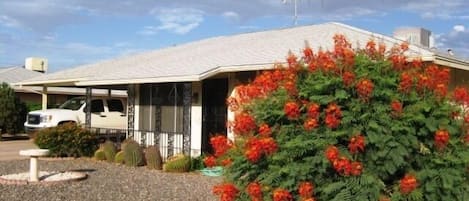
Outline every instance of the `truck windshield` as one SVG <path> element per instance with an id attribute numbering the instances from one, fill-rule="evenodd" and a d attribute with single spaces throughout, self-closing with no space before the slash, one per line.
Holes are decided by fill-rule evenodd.
<path id="1" fill-rule="evenodd" d="M 85 98 L 81 97 L 77 97 L 79 98 L 73 98 L 69 100 L 68 100 L 60 106 L 58 107 L 61 109 L 78 110 L 85 102 Z"/>

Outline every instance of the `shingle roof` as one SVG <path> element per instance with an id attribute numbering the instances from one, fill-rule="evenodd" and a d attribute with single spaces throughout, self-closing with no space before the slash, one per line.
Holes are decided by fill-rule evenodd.
<path id="1" fill-rule="evenodd" d="M 320 47 L 326 50 L 333 48 L 333 35 L 338 34 L 344 34 L 351 42 L 353 47 L 363 47 L 372 38 L 383 42 L 389 47 L 402 42 L 401 40 L 338 23 L 326 23 L 322 24 L 280 29 L 226 36 L 216 37 L 143 53 L 81 66 L 25 81 L 21 84 L 44 84 L 49 85 L 70 83 L 76 85 L 103 85 L 137 83 L 192 81 L 202 80 L 221 72 L 229 72 L 271 68 L 274 62 L 283 62 L 289 49 L 298 55 L 304 47 L 304 41 L 309 41 L 310 46 L 317 51 Z M 427 48 L 411 45 L 409 54 L 421 56 L 423 60 L 430 60 L 434 59 L 434 53 Z"/>
<path id="2" fill-rule="evenodd" d="M 0 68 L 0 83 L 4 82 L 9 83 L 14 83 L 37 77 L 43 75 L 42 73 L 34 71 L 28 70 L 22 67 L 8 67 L 4 68 Z"/>

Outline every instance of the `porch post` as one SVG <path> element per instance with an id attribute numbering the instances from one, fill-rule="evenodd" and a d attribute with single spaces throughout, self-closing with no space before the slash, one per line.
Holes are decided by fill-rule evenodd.
<path id="1" fill-rule="evenodd" d="M 134 135 L 135 121 L 134 123 L 135 113 L 135 89 L 136 85 L 132 84 L 129 84 L 127 90 L 127 100 L 128 116 L 127 114 L 128 120 L 128 125 L 127 130 L 128 128 L 127 137 L 127 138 L 131 137 L 132 139 Z"/>
<path id="2" fill-rule="evenodd" d="M 191 154 L 191 113 L 192 93 L 192 83 L 188 82 L 183 84 L 183 153 L 190 156 Z"/>
<path id="3" fill-rule="evenodd" d="M 90 129 L 91 127 L 91 110 L 92 88 L 90 87 L 86 87 L 86 105 L 85 110 L 86 108 L 85 115 L 85 127 L 86 129 Z"/>
<path id="4" fill-rule="evenodd" d="M 47 86 L 43 86 L 42 93 L 42 110 L 46 110 L 47 109 L 48 101 L 48 97 L 47 92 L 48 94 L 48 88 Z"/>

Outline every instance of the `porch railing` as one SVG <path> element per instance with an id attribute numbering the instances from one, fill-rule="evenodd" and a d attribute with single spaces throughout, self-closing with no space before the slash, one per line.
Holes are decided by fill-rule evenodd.
<path id="1" fill-rule="evenodd" d="M 132 139 L 139 143 L 142 147 L 146 147 L 154 145 L 158 145 L 162 156 L 163 160 L 165 160 L 170 157 L 178 154 L 182 154 L 184 149 L 183 137 L 183 133 L 173 132 L 161 132 L 145 130 L 133 130 L 133 135 L 129 135 L 128 129 L 117 129 L 97 128 L 91 127 L 90 131 L 96 134 L 102 141 L 106 140 L 110 140 L 114 142 L 119 146 L 126 139 Z M 200 150 L 194 150 L 192 148 L 190 152 L 200 153 Z"/>

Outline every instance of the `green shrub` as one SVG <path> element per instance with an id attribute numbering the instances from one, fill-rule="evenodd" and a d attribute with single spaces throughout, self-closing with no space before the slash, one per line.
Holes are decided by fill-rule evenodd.
<path id="1" fill-rule="evenodd" d="M 31 102 L 27 102 L 25 103 L 28 110 L 28 111 L 32 111 L 41 110 L 42 108 L 42 103 Z"/>
<path id="2" fill-rule="evenodd" d="M 99 149 L 95 151 L 94 155 L 94 159 L 101 161 L 107 160 L 106 159 L 105 153 L 103 149 Z"/>
<path id="3" fill-rule="evenodd" d="M 60 157 L 71 157 L 92 156 L 98 147 L 98 140 L 94 134 L 74 124 L 66 124 L 56 127 L 43 129 L 37 132 L 34 138 L 34 143 L 40 148 L 45 149 L 49 149 L 51 156 Z"/>
<path id="4" fill-rule="evenodd" d="M 191 166 L 190 171 L 194 171 L 203 169 L 204 167 L 205 169 L 204 161 L 205 155 L 202 154 L 202 155 L 195 157 L 191 158 Z"/>
<path id="5" fill-rule="evenodd" d="M 164 166 L 163 170 L 167 172 L 187 172 L 190 170 L 191 166 L 191 160 L 190 156 L 179 154 L 168 159 L 168 160 L 164 165 Z"/>
<path id="6" fill-rule="evenodd" d="M 451 73 L 449 69 L 416 59 L 412 61 L 405 57 L 408 46 L 403 44 L 386 51 L 383 45 L 377 46 L 372 40 L 361 50 L 352 49 L 342 35 L 334 37 L 334 49 L 330 52 L 320 51 L 314 54 L 308 47 L 304 51 L 304 56 L 300 59 L 290 54 L 286 66 L 263 72 L 251 83 L 237 87 L 237 94 L 231 102 L 241 104 L 230 109 L 238 109 L 231 125 L 236 139 L 232 144 L 226 140 L 213 144 L 216 157 L 230 157 L 233 161 L 224 171 L 224 184 L 215 187 L 214 191 L 221 199 L 238 200 L 271 200 L 374 201 L 381 200 L 404 201 L 469 200 L 469 120 L 469 90 L 457 87 L 448 97 L 448 87 Z M 467 110 L 462 110 L 455 103 L 464 105 Z"/>
<path id="7" fill-rule="evenodd" d="M 116 153 L 117 152 L 116 147 L 112 141 L 107 140 L 106 142 L 101 145 L 101 149 L 104 151 L 106 158 L 107 161 L 110 162 L 114 162 Z"/>
<path id="8" fill-rule="evenodd" d="M 136 141 L 129 139 L 124 142 L 122 152 L 123 150 L 124 156 L 124 163 L 129 166 L 134 167 L 140 166 L 144 165 L 144 155 L 142 147 Z"/>
<path id="9" fill-rule="evenodd" d="M 144 150 L 145 156 L 145 160 L 148 168 L 153 169 L 161 170 L 162 168 L 163 163 L 161 154 L 158 146 L 149 146 Z"/>
<path id="10" fill-rule="evenodd" d="M 115 162 L 119 164 L 124 164 L 124 152 L 122 151 L 120 151 L 116 153 L 115 158 Z"/>
<path id="11" fill-rule="evenodd" d="M 0 86 L 0 132 L 5 133 L 15 134 L 23 130 L 23 123 L 25 122 L 27 114 L 27 109 L 25 104 L 19 100 L 14 91 L 7 83 L 1 83 Z"/>

